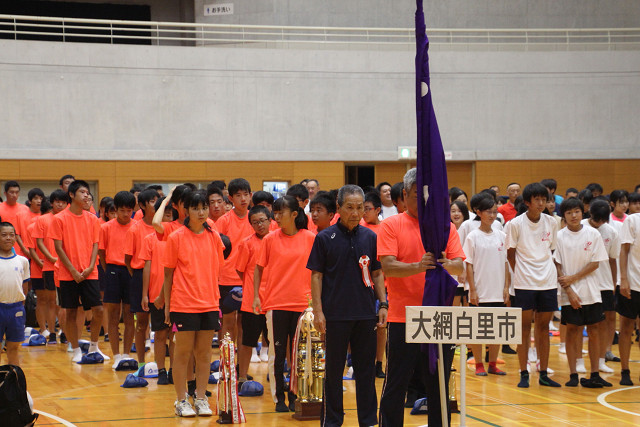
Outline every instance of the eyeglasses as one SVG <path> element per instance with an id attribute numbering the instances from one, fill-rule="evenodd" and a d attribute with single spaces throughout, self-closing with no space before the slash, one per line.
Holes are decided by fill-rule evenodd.
<path id="1" fill-rule="evenodd" d="M 261 220 L 251 221 L 251 223 L 253 226 L 257 226 L 270 222 L 270 220 L 268 219 L 265 219 Z"/>

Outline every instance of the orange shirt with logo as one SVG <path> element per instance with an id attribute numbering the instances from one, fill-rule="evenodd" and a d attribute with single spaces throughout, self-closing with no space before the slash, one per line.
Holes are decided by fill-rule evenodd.
<path id="1" fill-rule="evenodd" d="M 226 235 L 231 241 L 232 250 L 225 263 L 220 276 L 220 286 L 242 286 L 242 282 L 239 277 L 236 271 L 236 265 L 238 254 L 237 248 L 241 241 L 255 233 L 246 215 L 242 218 L 238 217 L 233 210 L 223 215 L 215 224 L 219 233 Z"/>
<path id="2" fill-rule="evenodd" d="M 130 230 L 134 223 L 131 221 L 124 225 L 120 224 L 115 218 L 100 226 L 100 231 L 99 250 L 105 250 L 106 254 L 105 263 L 110 264 L 123 266 L 125 265 L 124 261 L 127 238 L 127 232 Z"/>

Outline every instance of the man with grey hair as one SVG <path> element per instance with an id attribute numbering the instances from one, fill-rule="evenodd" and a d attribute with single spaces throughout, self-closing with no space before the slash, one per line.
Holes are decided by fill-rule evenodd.
<path id="1" fill-rule="evenodd" d="M 306 267 L 312 271 L 311 285 L 315 328 L 326 335 L 326 351 L 325 390 L 321 426 L 341 426 L 344 420 L 342 379 L 347 350 L 350 344 L 356 385 L 357 412 L 359 425 L 371 426 L 377 424 L 377 399 L 375 384 L 376 327 L 385 327 L 387 308 L 383 274 L 377 258 L 376 233 L 359 225 L 364 212 L 364 194 L 360 186 L 346 185 L 339 190 L 337 199 L 340 221 L 317 234 Z M 380 311 L 376 319 L 376 299 L 380 301 Z"/>
<path id="2" fill-rule="evenodd" d="M 312 201 L 320 189 L 318 180 L 316 179 L 307 179 L 305 184 L 304 184 L 307 189 L 309 193 L 309 200 Z M 310 204 L 307 204 L 304 209 L 306 214 L 310 214 Z"/>

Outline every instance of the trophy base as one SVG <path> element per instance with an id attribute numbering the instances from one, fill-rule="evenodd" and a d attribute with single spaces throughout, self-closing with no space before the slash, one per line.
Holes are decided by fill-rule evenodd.
<path id="1" fill-rule="evenodd" d="M 218 417 L 217 423 L 222 424 L 233 424 L 233 420 L 232 416 L 230 412 L 220 412 L 219 415 L 219 419 Z"/>
<path id="2" fill-rule="evenodd" d="M 460 413 L 458 406 L 457 400 L 449 400 L 449 409 L 450 413 Z"/>
<path id="3" fill-rule="evenodd" d="M 297 420 L 319 420 L 320 418 L 322 407 L 322 402 L 301 402 L 296 399 L 295 406 L 295 412 L 292 417 Z"/>

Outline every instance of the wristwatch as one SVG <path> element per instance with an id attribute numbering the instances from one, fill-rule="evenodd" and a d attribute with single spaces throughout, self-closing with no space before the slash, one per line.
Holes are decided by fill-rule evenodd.
<path id="1" fill-rule="evenodd" d="M 381 301 L 380 303 L 379 301 L 379 309 L 383 309 L 383 308 L 388 310 L 389 306 L 388 302 Z"/>

